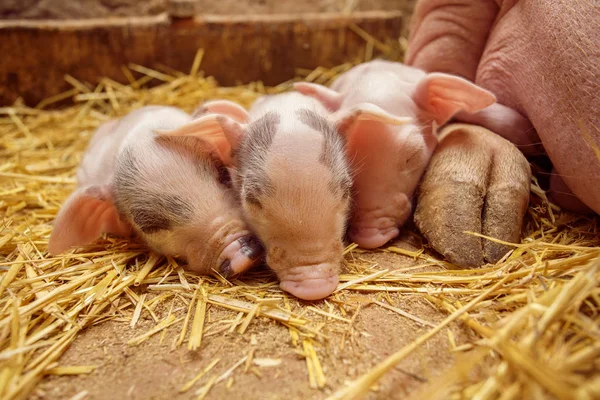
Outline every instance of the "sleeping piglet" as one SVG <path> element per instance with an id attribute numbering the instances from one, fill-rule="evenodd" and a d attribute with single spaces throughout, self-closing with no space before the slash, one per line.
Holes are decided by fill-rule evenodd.
<path id="1" fill-rule="evenodd" d="M 236 192 L 232 189 L 228 168 L 231 156 L 221 151 L 218 142 L 211 142 L 196 138 L 168 138 L 159 136 L 153 131 L 172 129 L 189 122 L 191 118 L 187 113 L 172 107 L 148 106 L 132 112 L 121 119 L 108 122 L 100 126 L 90 142 L 77 174 L 78 188 L 68 199 L 57 216 L 49 245 L 50 254 L 58 254 L 74 246 L 85 245 L 99 238 L 103 232 L 124 236 L 134 231 L 153 249 L 163 254 L 185 258 L 191 271 L 199 273 L 210 273 L 213 269 L 226 276 L 241 272 L 251 267 L 261 257 L 262 247 L 243 222 Z"/>
<path id="2" fill-rule="evenodd" d="M 345 155 L 343 139 L 326 117 L 329 113 L 320 102 L 296 92 L 260 97 L 247 114 L 243 108 L 231 102 L 212 102 L 205 105 L 206 115 L 181 128 L 166 134 L 171 135 L 195 136 L 212 140 L 226 137 L 238 164 L 237 182 L 246 219 L 267 250 L 267 264 L 277 273 L 282 289 L 302 299 L 311 300 L 324 298 L 334 291 L 338 283 L 339 268 L 343 258 L 343 239 L 350 202 L 351 177 Z"/>
<path id="3" fill-rule="evenodd" d="M 458 111 L 475 112 L 496 102 L 493 94 L 459 77 L 440 73 L 427 74 L 421 70 L 393 62 L 377 60 L 356 66 L 340 76 L 330 88 L 312 83 L 295 83 L 295 89 L 304 94 L 320 100 L 332 113 L 330 120 L 346 138 L 349 158 L 352 162 L 354 178 L 353 194 L 354 206 L 348 237 L 360 246 L 366 248 L 380 247 L 399 234 L 399 228 L 411 215 L 413 194 L 418 184 L 437 143 L 436 126 L 444 124 Z M 362 117 L 349 120 L 348 115 L 358 114 Z"/>

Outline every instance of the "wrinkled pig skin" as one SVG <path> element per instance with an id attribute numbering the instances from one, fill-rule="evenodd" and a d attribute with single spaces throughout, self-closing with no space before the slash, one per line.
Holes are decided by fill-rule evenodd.
<path id="1" fill-rule="evenodd" d="M 462 76 L 493 92 L 501 105 L 511 108 L 530 121 L 537 134 L 520 126 L 504 130 L 504 136 L 514 143 L 522 145 L 540 140 L 562 179 L 552 179 L 550 189 L 554 201 L 566 208 L 581 209 L 581 205 L 572 194 L 566 193 L 563 181 L 580 200 L 596 212 L 600 214 L 600 163 L 594 151 L 600 144 L 600 27 L 600 7 L 597 1 L 545 0 L 452 0 L 419 0 L 414 14 L 406 59 L 407 63 L 431 72 L 435 71 L 446 72 Z M 479 121 L 484 126 L 503 135 L 484 121 Z"/>
<path id="2" fill-rule="evenodd" d="M 236 193 L 231 187 L 228 172 L 219 154 L 211 143 L 193 138 L 162 138 L 153 131 L 171 129 L 190 122 L 190 116 L 181 110 L 171 107 L 149 106 L 132 112 L 120 120 L 110 121 L 99 127 L 89 144 L 77 173 L 78 188 L 68 199 L 57 216 L 49 245 L 50 254 L 59 254 L 74 246 L 80 246 L 93 242 L 104 233 L 126 236 L 133 232 L 140 236 L 151 248 L 163 254 L 180 257 L 188 261 L 188 269 L 197 273 L 209 274 L 216 271 L 225 276 L 241 272 L 251 267 L 261 257 L 262 247 L 243 221 Z"/>
<path id="3" fill-rule="evenodd" d="M 342 141 L 335 128 L 327 119 L 328 112 L 318 101 L 295 92 L 259 98 L 247 114 L 238 104 L 223 101 L 207 103 L 195 111 L 200 118 L 190 124 L 166 134 L 174 136 L 195 136 L 218 142 L 223 152 L 233 154 L 239 169 L 234 181 L 239 191 L 246 220 L 265 246 L 267 263 L 277 274 L 282 289 L 301 299 L 314 300 L 325 298 L 337 288 L 340 265 L 343 261 L 343 240 L 350 201 L 351 179 Z"/>
<path id="4" fill-rule="evenodd" d="M 330 88 L 310 83 L 296 83 L 295 88 L 303 94 L 317 98 L 333 113 L 332 119 L 347 142 L 348 157 L 352 162 L 354 179 L 353 192 L 354 205 L 348 234 L 350 239 L 364 248 L 378 248 L 399 234 L 399 229 L 411 215 L 414 191 L 437 144 L 435 126 L 445 124 L 457 111 L 475 112 L 494 103 L 495 99 L 492 94 L 463 79 L 446 74 L 428 74 L 418 69 L 394 62 L 375 60 L 355 67 L 340 76 Z"/>
<path id="5" fill-rule="evenodd" d="M 501 259 L 511 248 L 464 232 L 469 231 L 513 243 L 519 243 L 523 219 L 528 206 L 531 171 L 529 164 L 523 154 L 509 141 L 480 126 L 464 124 L 450 124 L 440 132 L 440 142 L 431 159 L 418 190 L 418 199 L 415 214 L 415 223 L 434 249 L 452 263 L 466 267 L 479 267 L 486 262 L 494 263 Z"/>

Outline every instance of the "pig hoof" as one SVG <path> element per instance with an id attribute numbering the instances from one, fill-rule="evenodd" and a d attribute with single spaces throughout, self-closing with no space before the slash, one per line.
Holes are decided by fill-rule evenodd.
<path id="1" fill-rule="evenodd" d="M 442 139 L 431 159 L 420 185 L 414 219 L 417 226 L 433 248 L 453 264 L 473 269 L 487 263 L 496 263 L 512 248 L 466 233 L 474 232 L 512 243 L 519 241 L 524 217 L 527 210 L 529 198 L 529 185 L 531 173 L 528 162 L 515 146 L 494 133 L 477 126 L 459 124 L 446 126 L 440 135 Z"/>
<path id="2" fill-rule="evenodd" d="M 382 246 L 399 235 L 399 230 L 396 226 L 392 228 L 384 229 L 383 230 L 375 228 L 351 228 L 349 236 L 352 241 L 361 247 L 367 249 L 374 249 Z"/>
<path id="3" fill-rule="evenodd" d="M 337 287 L 339 281 L 337 275 L 326 278 L 313 278 L 300 281 L 293 281 L 289 280 L 280 282 L 280 288 L 303 300 L 320 300 L 330 295 Z"/>
<path id="4" fill-rule="evenodd" d="M 236 275 L 250 268 L 258 262 L 263 254 L 264 250 L 259 240 L 251 235 L 246 235 L 235 240 L 226 247 L 221 254 L 219 268 L 219 273 L 225 277 Z"/>

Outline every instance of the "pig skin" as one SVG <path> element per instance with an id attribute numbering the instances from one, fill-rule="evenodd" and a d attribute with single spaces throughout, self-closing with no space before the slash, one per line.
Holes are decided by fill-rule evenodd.
<path id="1" fill-rule="evenodd" d="M 493 92 L 497 97 L 499 103 L 514 110 L 531 123 L 531 128 L 520 125 L 497 132 L 518 145 L 536 145 L 540 140 L 561 179 L 552 179 L 550 194 L 557 203 L 565 208 L 582 211 L 581 203 L 565 189 L 565 184 L 581 201 L 595 212 L 600 214 L 600 161 L 595 151 L 600 145 L 600 62 L 600 7 L 597 1 L 545 0 L 419 0 L 413 18 L 406 59 L 407 63 L 430 72 L 439 71 L 462 76 Z M 483 118 L 478 122 L 495 131 Z"/>

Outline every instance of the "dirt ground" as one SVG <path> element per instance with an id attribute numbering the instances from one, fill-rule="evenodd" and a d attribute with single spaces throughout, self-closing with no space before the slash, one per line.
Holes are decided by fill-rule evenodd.
<path id="1" fill-rule="evenodd" d="M 0 5 L 0 19 L 11 19 L 19 18 L 28 19 L 59 19 L 82 18 L 97 18 L 115 16 L 139 16 L 160 14 L 166 10 L 168 0 L 1 0 Z M 197 0 L 200 12 L 204 14 L 280 13 L 325 12 L 341 11 L 347 9 L 364 10 L 402 10 L 410 12 L 417 0 L 306 0 L 302 1 L 290 0 Z"/>
<path id="2" fill-rule="evenodd" d="M 144 310 L 136 329 L 131 329 L 127 321 L 111 321 L 102 323 L 82 333 L 61 359 L 60 366 L 97 366 L 96 370 L 88 375 L 47 377 L 33 391 L 32 399 L 66 399 L 86 391 L 86 399 L 187 399 L 198 398 L 196 393 L 207 381 L 206 375 L 183 394 L 179 389 L 217 358 L 221 360 L 210 373 L 219 376 L 252 350 L 254 357 L 281 360 L 279 366 L 263 367 L 252 365 L 246 372 L 244 363 L 232 373 L 230 377 L 215 385 L 208 394 L 207 399 L 239 398 L 250 399 L 322 399 L 372 368 L 386 357 L 411 342 L 431 328 L 420 324 L 377 305 L 368 305 L 370 299 L 387 302 L 432 324 L 437 324 L 446 316 L 420 297 L 407 294 L 368 294 L 355 292 L 344 297 L 345 318 L 354 320 L 350 327 L 333 319 L 323 317 L 323 332 L 328 338 L 316 347 L 327 381 L 325 389 L 310 389 L 305 358 L 299 355 L 302 347 L 293 344 L 287 327 L 262 317 L 255 318 L 244 334 L 223 332 L 209 328 L 205 333 L 201 348 L 193 353 L 184 346 L 175 350 L 172 345 L 181 331 L 182 322 L 168 328 L 163 338 L 159 333 L 138 347 L 126 344 L 128 340 L 146 332 L 156 324 Z M 454 358 L 449 349 L 448 331 L 443 331 L 385 376 L 368 398 L 373 399 L 401 399 L 425 385 L 452 365 Z M 381 268 L 397 269 L 409 267 L 415 263 L 411 258 L 388 253 L 376 252 L 360 256 Z M 225 328 L 235 317 L 237 313 L 211 305 L 206 318 L 213 322 L 222 320 Z M 455 324 L 450 329 L 457 345 L 468 343 L 470 338 L 461 325 Z M 292 310 L 299 313 L 308 312 L 312 319 L 320 316 L 310 314 L 311 303 L 292 300 Z M 184 316 L 187 310 L 183 302 L 175 301 L 172 308 L 175 316 Z M 157 315 L 162 320 L 168 311 L 165 306 Z M 404 242 L 403 247 L 414 248 Z"/>

